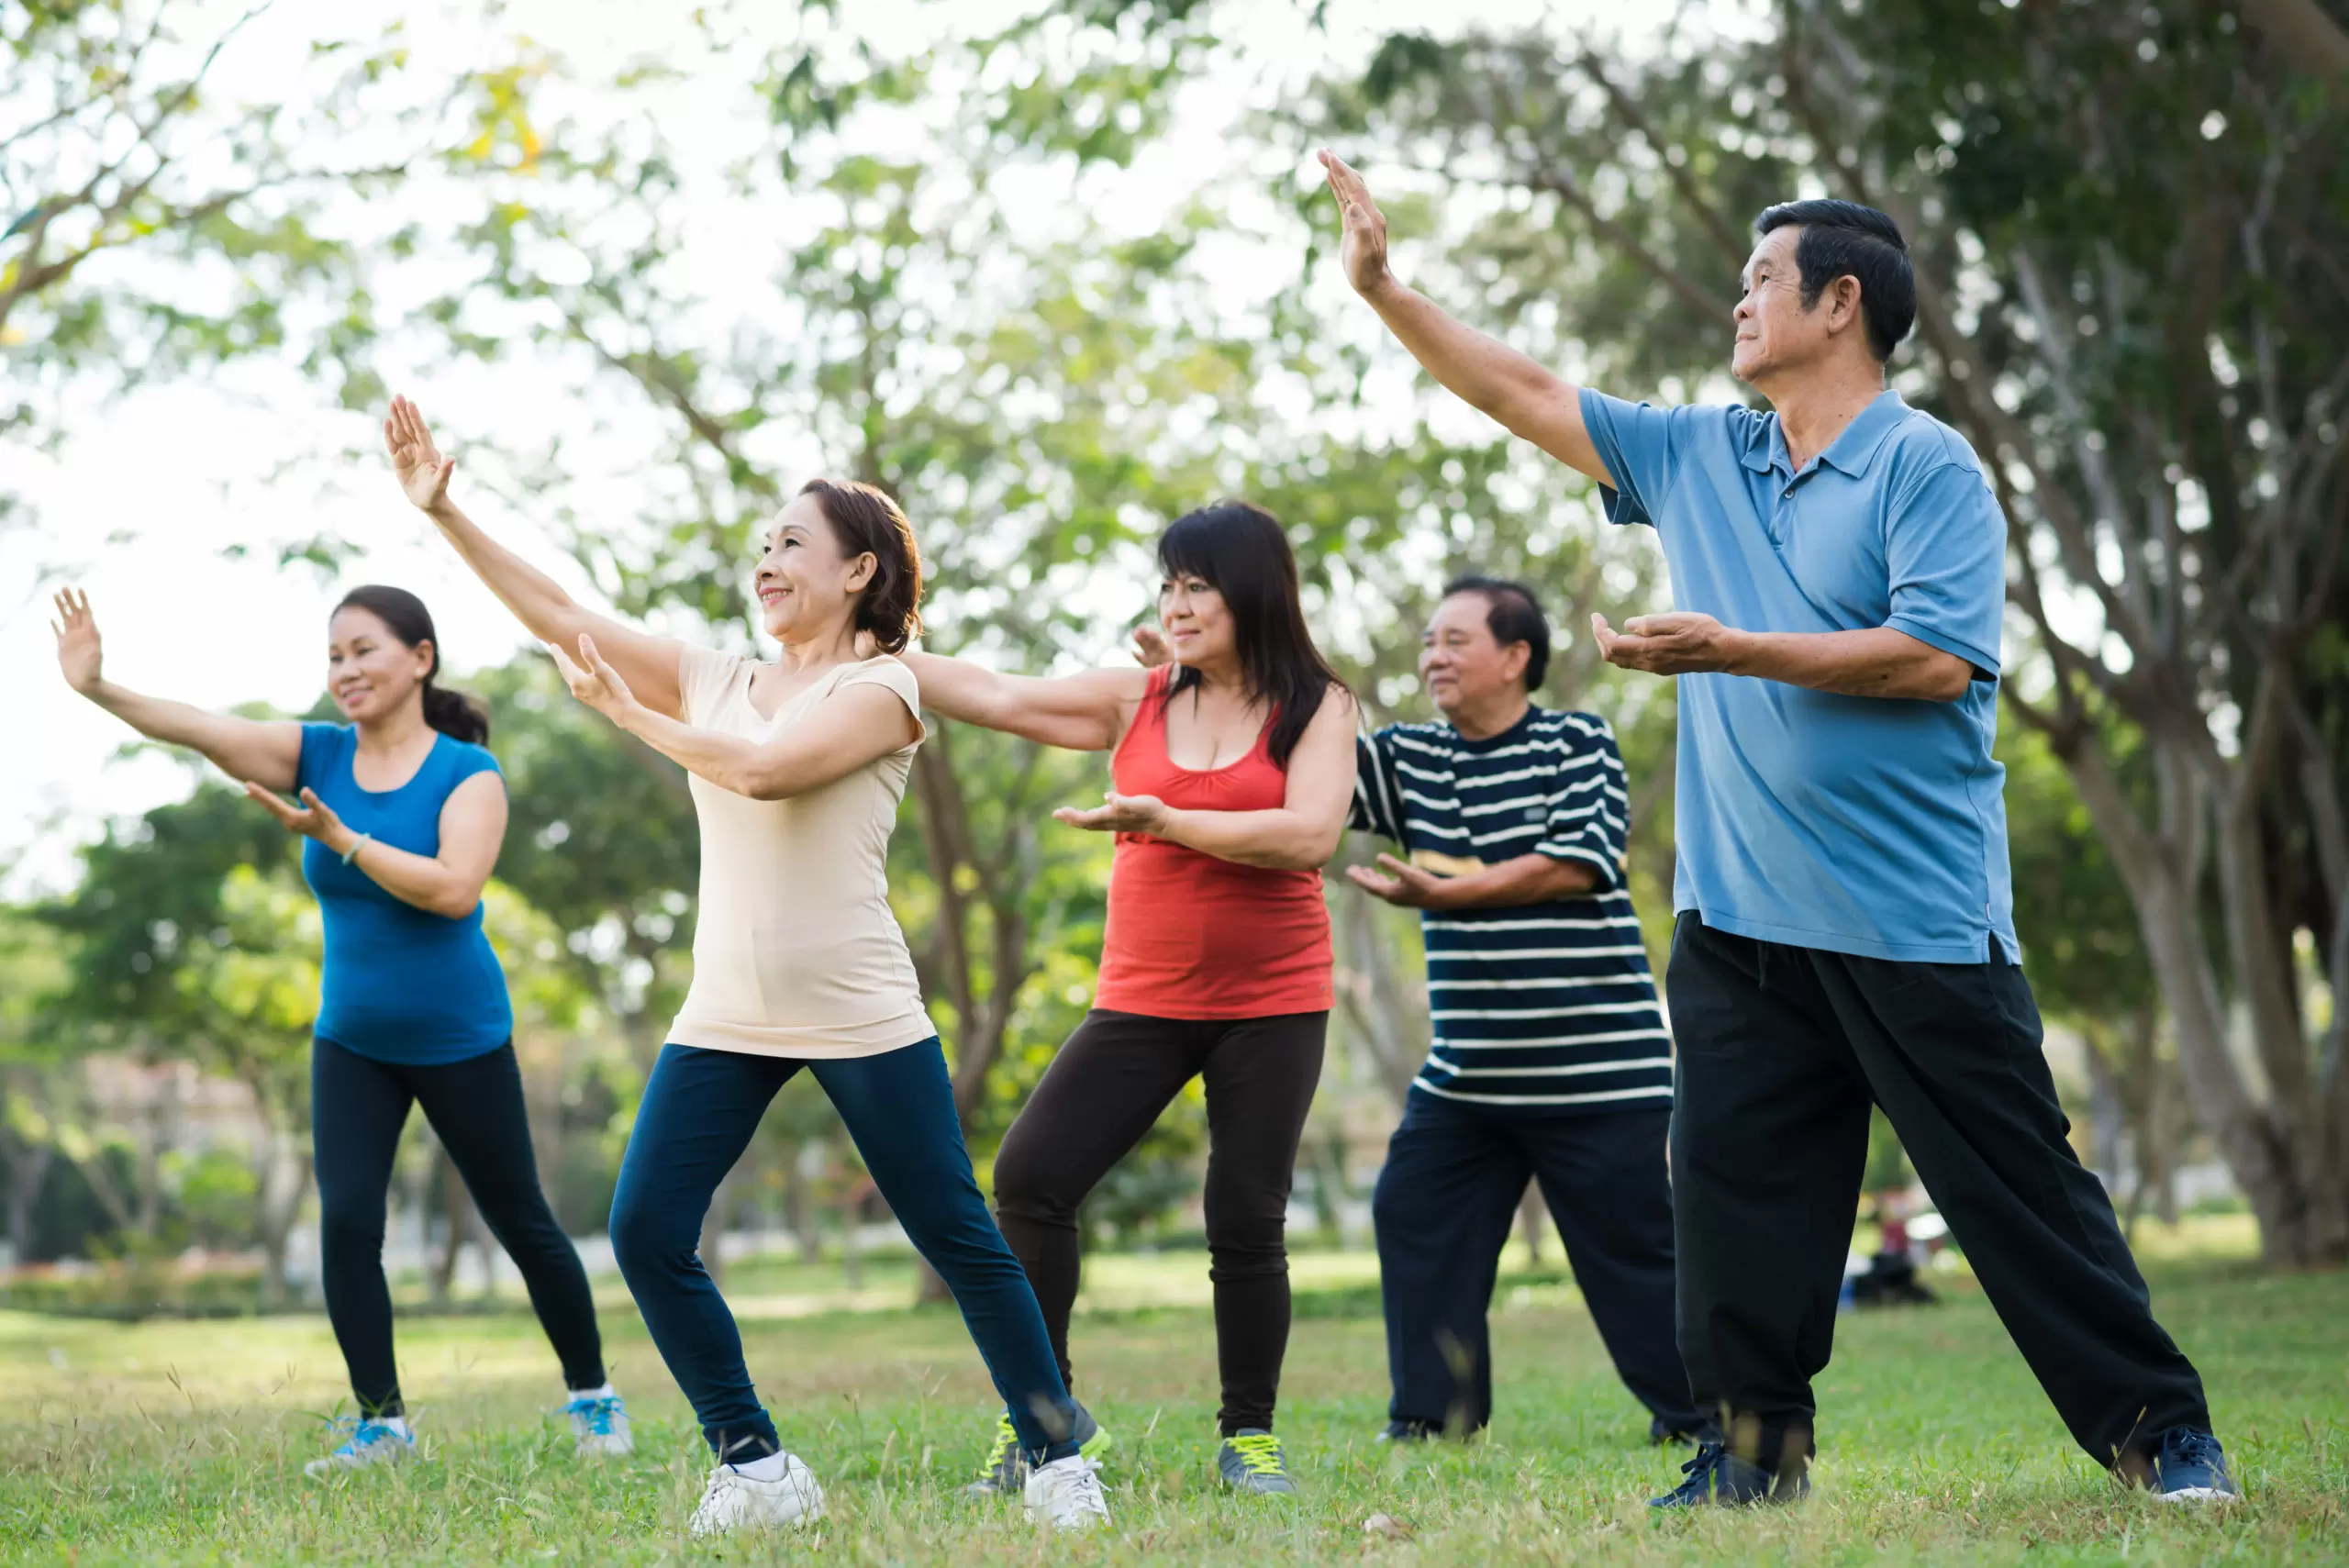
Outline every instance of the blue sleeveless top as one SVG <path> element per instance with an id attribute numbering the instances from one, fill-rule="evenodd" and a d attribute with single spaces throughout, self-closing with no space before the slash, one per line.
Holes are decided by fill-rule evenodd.
<path id="1" fill-rule="evenodd" d="M 392 1064 L 433 1065 L 465 1060 L 495 1050 L 512 1036 L 512 1015 L 503 971 L 484 934 L 480 906 L 462 919 L 451 919 L 402 902 L 315 839 L 304 848 L 303 873 L 319 900 L 325 938 L 321 1004 L 314 1033 L 358 1054 Z M 357 736 L 351 726 L 306 723 L 295 786 L 309 788 L 351 828 L 403 851 L 431 857 L 440 848 L 439 815 L 455 787 L 478 773 L 499 771 L 488 750 L 441 735 L 412 779 L 394 791 L 375 792 L 360 788 L 352 773 Z"/>

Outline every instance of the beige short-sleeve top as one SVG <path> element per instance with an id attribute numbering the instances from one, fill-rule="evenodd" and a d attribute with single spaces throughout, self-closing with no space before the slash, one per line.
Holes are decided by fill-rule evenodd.
<path id="1" fill-rule="evenodd" d="M 917 748 L 910 744 L 820 788 L 780 801 L 759 801 L 691 776 L 701 839 L 698 908 L 691 985 L 668 1039 L 684 1045 L 765 1055 L 835 1060 L 878 1054 L 925 1040 L 937 1032 L 927 1014 L 907 943 L 887 900 L 886 846 Z M 844 687 L 867 684 L 885 686 L 918 716 L 918 687 L 911 669 L 888 655 L 837 667 L 763 719 L 749 700 L 752 661 L 688 645 L 681 658 L 680 683 L 688 723 L 749 740 L 772 740 Z"/>

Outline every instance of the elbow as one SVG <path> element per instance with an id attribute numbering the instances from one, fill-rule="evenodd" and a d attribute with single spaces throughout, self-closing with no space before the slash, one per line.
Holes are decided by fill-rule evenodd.
<path id="1" fill-rule="evenodd" d="M 431 912 L 452 921 L 460 921 L 469 918 L 481 905 L 482 897 L 480 890 L 452 892 L 438 899 L 430 906 Z"/>
<path id="2" fill-rule="evenodd" d="M 1921 695 L 1927 700 L 1941 703 L 1955 702 L 1966 695 L 1974 684 L 1975 671 L 1971 665 L 1954 657 L 1945 655 L 1943 659 L 1936 662 L 1923 673 Z"/>
<path id="3" fill-rule="evenodd" d="M 747 770 L 741 776 L 724 784 L 729 791 L 757 801 L 770 803 L 789 799 L 798 792 L 797 781 L 783 770 Z"/>
<path id="4" fill-rule="evenodd" d="M 1282 869 L 1317 870 L 1326 865 L 1335 857 L 1342 840 L 1343 831 L 1341 824 L 1336 828 L 1307 836 L 1294 846 L 1292 852 L 1283 858 Z"/>

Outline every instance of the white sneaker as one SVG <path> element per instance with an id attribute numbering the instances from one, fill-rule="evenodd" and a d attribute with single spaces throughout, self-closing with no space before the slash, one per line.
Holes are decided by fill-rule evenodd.
<path id="1" fill-rule="evenodd" d="M 614 1394 L 575 1396 L 561 1411 L 570 1417 L 574 1436 L 576 1455 L 581 1458 L 616 1457 L 633 1452 L 632 1433 L 623 1401 Z"/>
<path id="2" fill-rule="evenodd" d="M 331 1423 L 335 1429 L 348 1431 L 351 1435 L 327 1456 L 305 1463 L 306 1475 L 320 1480 L 338 1473 L 402 1461 L 415 1452 L 415 1440 L 403 1419 L 396 1426 L 364 1417 L 348 1417 Z"/>
<path id="3" fill-rule="evenodd" d="M 1109 1520 L 1098 1463 L 1078 1453 L 1035 1467 L 1025 1481 L 1023 1498 L 1029 1518 L 1047 1521 L 1056 1529 L 1083 1531 Z"/>
<path id="4" fill-rule="evenodd" d="M 746 1468 L 724 1463 L 711 1473 L 704 1496 L 689 1522 L 692 1535 L 707 1536 L 745 1529 L 802 1528 L 823 1517 L 823 1491 L 807 1467 L 794 1455 L 780 1451 Z M 771 1478 L 750 1473 L 770 1468 L 776 1472 Z"/>

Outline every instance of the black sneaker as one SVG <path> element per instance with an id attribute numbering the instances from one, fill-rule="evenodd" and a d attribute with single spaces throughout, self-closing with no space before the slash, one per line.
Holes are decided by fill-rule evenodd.
<path id="1" fill-rule="evenodd" d="M 1391 1420 L 1375 1440 L 1392 1443 L 1417 1443 L 1442 1437 L 1444 1429 L 1442 1423 L 1413 1418 Z"/>
<path id="2" fill-rule="evenodd" d="M 1709 1506 L 1742 1507 L 1759 1502 L 1788 1502 L 1806 1496 L 1809 1489 L 1806 1473 L 1785 1477 L 1731 1453 L 1721 1441 L 1701 1441 L 1696 1456 L 1680 1467 L 1687 1479 L 1672 1492 L 1649 1501 L 1654 1508 L 1682 1508 Z"/>
<path id="3" fill-rule="evenodd" d="M 2221 1505 L 2240 1497 L 2231 1475 L 2223 1448 L 2213 1433 L 2182 1427 L 2166 1431 L 2152 1459 L 2146 1482 L 2161 1502 L 2184 1505 Z"/>

